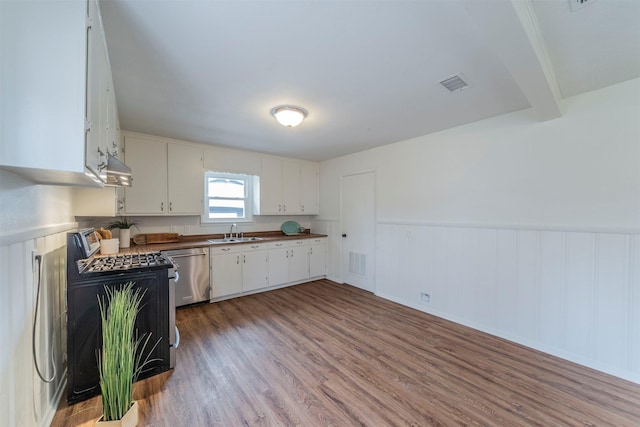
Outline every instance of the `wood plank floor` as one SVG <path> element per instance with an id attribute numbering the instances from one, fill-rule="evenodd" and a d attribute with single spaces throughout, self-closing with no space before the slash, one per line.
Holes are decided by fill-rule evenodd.
<path id="1" fill-rule="evenodd" d="M 178 310 L 177 323 L 181 333 L 181 341 L 175 370 L 137 383 L 136 396 L 140 400 L 141 426 L 394 426 L 399 425 L 422 426 L 477 425 L 490 426 L 540 426 L 581 425 L 640 426 L 640 386 L 544 354 L 385 300 L 350 286 L 322 280 L 310 283 L 226 301 Z M 99 397 L 71 406 L 62 403 L 51 426 L 90 426 L 100 414 Z"/>

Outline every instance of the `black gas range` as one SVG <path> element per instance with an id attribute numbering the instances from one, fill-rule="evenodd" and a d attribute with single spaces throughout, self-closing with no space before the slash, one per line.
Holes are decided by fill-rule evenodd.
<path id="1" fill-rule="evenodd" d="M 134 272 L 142 270 L 160 270 L 168 268 L 174 268 L 174 265 L 168 257 L 160 252 L 150 252 L 146 253 L 120 254 L 114 255 L 96 256 L 92 258 L 79 260 L 76 262 L 79 273 L 82 277 L 94 277 L 106 274 L 125 272 Z"/>
<path id="2" fill-rule="evenodd" d="M 100 244 L 94 229 L 86 229 L 76 233 L 67 233 L 67 299 L 68 321 L 67 325 L 68 381 L 67 401 L 72 404 L 100 394 L 96 354 L 101 342 L 101 327 L 98 300 L 105 298 L 106 288 L 118 288 L 129 282 L 134 282 L 134 290 L 140 288 L 145 292 L 136 322 L 138 334 L 151 334 L 151 343 L 159 342 L 150 355 L 151 362 L 142 370 L 139 379 L 147 378 L 175 367 L 175 351 L 179 342 L 179 335 L 175 323 L 175 283 L 177 274 L 170 258 L 159 252 L 98 255 Z"/>

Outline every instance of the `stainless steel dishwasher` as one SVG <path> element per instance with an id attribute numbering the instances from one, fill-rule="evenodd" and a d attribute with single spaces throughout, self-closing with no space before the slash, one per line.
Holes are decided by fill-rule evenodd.
<path id="1" fill-rule="evenodd" d="M 176 281 L 175 302 L 176 307 L 178 307 L 210 300 L 209 261 L 209 248 L 195 248 L 191 249 L 186 249 L 167 251 L 162 252 L 171 258 L 177 267 L 178 277 Z"/>

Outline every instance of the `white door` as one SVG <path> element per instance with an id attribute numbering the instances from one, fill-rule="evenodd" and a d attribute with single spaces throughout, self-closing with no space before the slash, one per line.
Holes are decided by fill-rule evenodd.
<path id="1" fill-rule="evenodd" d="M 344 282 L 372 292 L 375 290 L 374 274 L 375 240 L 375 176 L 373 172 L 343 176 L 341 184 L 341 213 L 342 235 L 342 276 Z"/>

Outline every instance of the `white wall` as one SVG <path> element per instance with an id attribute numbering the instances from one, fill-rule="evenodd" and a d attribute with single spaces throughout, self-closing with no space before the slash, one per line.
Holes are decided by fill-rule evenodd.
<path id="1" fill-rule="evenodd" d="M 320 169 L 320 217 L 312 224 L 333 230 L 331 247 L 339 248 L 340 197 L 337 189 L 342 175 L 367 170 L 376 170 L 377 229 L 376 290 L 379 295 L 640 383 L 640 241 L 640 78 L 564 100 L 565 116 L 549 122 L 537 122 L 529 109 L 501 116 L 434 134 L 324 162 Z M 329 276 L 341 278 L 339 257 L 331 256 Z M 432 303 L 424 304 L 419 301 L 419 290 L 432 292 Z"/>
<path id="2" fill-rule="evenodd" d="M 3 426 L 48 426 L 52 419 L 65 384 L 65 366 L 62 355 L 66 350 L 66 335 L 64 321 L 64 312 L 66 305 L 66 231 L 75 228 L 71 210 L 72 199 L 70 188 L 34 185 L 14 174 L 0 170 L 0 342 L 4 343 L 0 354 L 0 412 Z M 31 256 L 35 248 L 43 255 L 42 279 L 36 337 L 36 352 L 40 368 L 45 376 L 52 376 L 52 356 L 56 369 L 56 377 L 52 383 L 46 384 L 38 378 L 33 362 L 32 351 L 32 330 L 36 299 L 37 273 L 33 271 Z"/>

